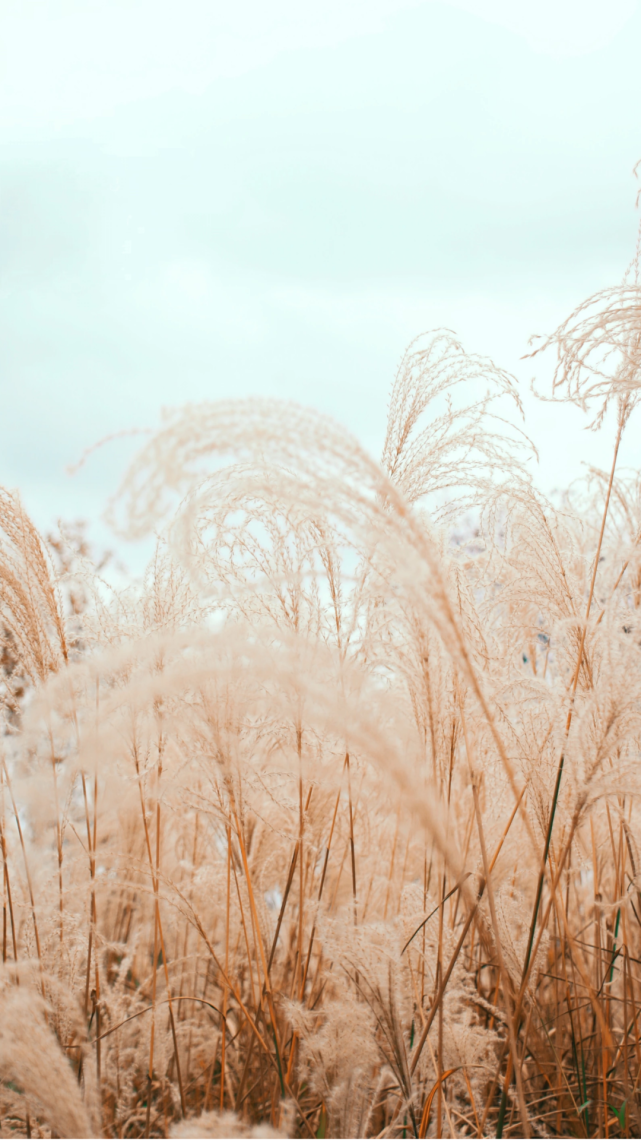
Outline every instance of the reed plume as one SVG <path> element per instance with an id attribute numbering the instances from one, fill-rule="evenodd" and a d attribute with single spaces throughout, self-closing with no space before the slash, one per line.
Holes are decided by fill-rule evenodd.
<path id="1" fill-rule="evenodd" d="M 596 430 L 616 411 L 612 468 L 588 471 L 555 506 L 532 484 L 530 443 L 516 380 L 490 361 L 468 353 L 450 330 L 435 330 L 409 345 L 393 384 L 380 463 L 337 423 L 297 405 L 264 400 L 199 404 L 169 412 L 135 459 L 111 505 L 110 518 L 122 535 L 157 534 L 155 554 L 142 582 L 108 591 L 78 534 L 48 542 L 37 533 L 15 493 L 0 492 L 0 615 L 4 724 L 0 770 L 0 828 L 3 892 L 3 964 L 0 979 L 0 1108 L 2 1135 L 415 1137 L 440 1136 L 635 1136 L 641 1128 L 641 975 L 640 709 L 641 475 L 618 469 L 619 446 L 640 394 L 639 289 L 634 264 L 621 286 L 590 297 L 544 344 L 558 352 L 552 394 L 589 410 Z"/>

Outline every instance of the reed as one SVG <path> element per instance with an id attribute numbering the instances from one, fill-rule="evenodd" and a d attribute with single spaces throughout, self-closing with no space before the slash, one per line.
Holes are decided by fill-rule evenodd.
<path id="1" fill-rule="evenodd" d="M 135 459 L 109 511 L 122 534 L 157 533 L 157 549 L 143 582 L 110 591 L 77 531 L 47 540 L 36 531 L 15 493 L 0 491 L 2 965 L 0 969 L 0 1131 L 2 1136 L 211 1137 L 637 1136 L 641 1131 L 641 545 L 641 473 L 619 470 L 619 451 L 641 391 L 641 290 L 634 261 L 621 285 L 588 298 L 538 350 L 557 352 L 552 400 L 570 400 L 591 413 L 594 430 L 606 430 L 614 410 L 613 460 L 608 472 L 592 471 L 555 507 L 531 482 L 533 453 L 515 379 L 440 329 L 410 344 L 392 386 L 383 454 L 378 463 L 341 426 L 299 406 L 261 401 L 193 405 L 169 414 Z"/>

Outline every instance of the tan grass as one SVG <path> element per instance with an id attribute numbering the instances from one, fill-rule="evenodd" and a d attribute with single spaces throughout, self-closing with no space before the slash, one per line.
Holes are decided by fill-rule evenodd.
<path id="1" fill-rule="evenodd" d="M 0 989 L 0 1134 L 4 1136 L 636 1136 L 641 1132 L 641 622 L 641 474 L 618 471 L 618 450 L 638 399 L 641 370 L 641 304 L 635 263 L 621 286 L 588 299 L 545 344 L 559 352 L 553 396 L 578 402 L 601 427 L 609 404 L 617 410 L 611 470 L 592 471 L 557 510 L 530 482 L 531 455 L 515 380 L 441 329 L 411 344 L 393 384 L 382 462 L 376 463 L 342 427 L 302 407 L 266 401 L 198 405 L 171 414 L 138 455 L 110 509 L 114 524 L 130 536 L 157 530 L 158 548 L 142 585 L 106 595 L 79 531 L 46 543 L 13 493 L 0 491 L 0 622 L 4 724 L 0 777 L 3 914 Z"/>

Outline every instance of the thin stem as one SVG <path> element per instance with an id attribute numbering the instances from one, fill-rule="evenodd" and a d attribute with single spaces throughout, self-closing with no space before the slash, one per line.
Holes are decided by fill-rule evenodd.
<path id="1" fill-rule="evenodd" d="M 460 708 L 469 768 L 472 780 L 472 790 L 487 893 L 494 934 L 495 945 L 503 987 L 503 996 L 505 1004 L 508 1029 L 510 1051 L 516 1072 L 518 1100 L 522 1126 L 525 1137 L 529 1137 L 531 1133 L 529 1120 L 518 1062 L 516 1032 L 516 1018 L 511 999 L 509 976 L 506 969 L 496 911 L 491 872 L 487 855 L 478 790 L 478 781 L 474 771 L 473 760 L 462 703 Z"/>
<path id="2" fill-rule="evenodd" d="M 563 772 L 565 756 L 565 746 L 570 732 L 578 683 L 583 656 L 586 636 L 598 569 L 618 455 L 625 420 L 624 415 L 620 412 L 613 457 L 594 562 L 585 614 L 570 694 L 570 701 L 564 733 L 564 742 L 558 766 L 540 869 L 523 970 L 524 974 L 528 971 L 540 905 L 546 868 L 549 853 Z"/>

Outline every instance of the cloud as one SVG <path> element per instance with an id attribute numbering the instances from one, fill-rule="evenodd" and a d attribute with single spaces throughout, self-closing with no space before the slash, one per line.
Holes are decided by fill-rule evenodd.
<path id="1" fill-rule="evenodd" d="M 637 9 L 637 0 L 428 0 L 329 0 L 313 5 L 295 0 L 182 0 L 99 0 L 90 4 L 83 0 L 4 0 L 0 49 L 0 137 L 20 138 L 22 134 L 55 133 L 109 113 L 115 108 L 178 89 L 199 94 L 217 79 L 245 74 L 267 64 L 281 54 L 307 48 L 329 47 L 383 30 L 406 11 L 444 3 L 500 26 L 525 39 L 535 50 L 555 56 L 583 54 L 604 46 L 622 29 Z"/>
<path id="2" fill-rule="evenodd" d="M 442 322 L 456 329 L 469 346 L 516 370 L 530 333 L 549 331 L 583 295 L 620 277 L 634 240 L 632 165 L 639 155 L 641 79 L 635 55 L 641 21 L 594 58 L 586 53 L 610 40 L 635 6 L 622 0 L 576 6 L 564 0 L 509 0 L 328 0 L 324 5 L 176 0 L 4 0 L 0 60 L 0 252 L 0 331 L 6 399 L 0 429 L 0 482 L 20 485 L 38 517 L 95 513 L 118 478 L 119 464 L 110 448 L 72 481 L 63 471 L 93 441 L 111 430 L 154 423 L 159 405 L 236 394 L 293 396 L 343 419 L 368 442 L 377 437 L 397 356 L 412 335 Z M 565 425 L 557 433 L 544 421 L 542 454 L 563 483 L 580 456 Z"/>
<path id="3" fill-rule="evenodd" d="M 638 6 L 637 0 L 442 0 L 446 3 L 499 25 L 524 38 L 535 50 L 555 57 L 587 54 L 603 47 L 617 35 L 634 15 Z"/>

